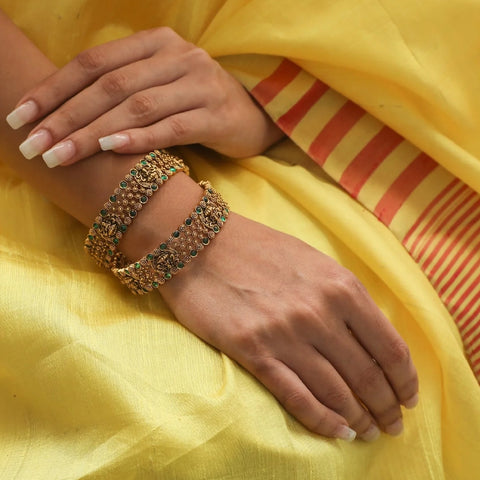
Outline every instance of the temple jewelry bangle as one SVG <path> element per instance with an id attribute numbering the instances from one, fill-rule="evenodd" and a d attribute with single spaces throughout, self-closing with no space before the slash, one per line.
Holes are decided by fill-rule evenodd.
<path id="1" fill-rule="evenodd" d="M 181 159 L 164 150 L 155 150 L 148 154 L 139 162 L 135 165 L 120 183 L 103 207 L 89 231 L 84 245 L 85 249 L 96 261 L 98 265 L 108 268 L 124 266 L 128 263 L 123 254 L 117 250 L 120 240 L 139 212 L 161 185 L 177 172 L 182 171 L 189 173 L 188 168 Z"/>
<path id="2" fill-rule="evenodd" d="M 220 231 L 228 216 L 229 212 L 228 206 L 219 193 L 214 190 L 209 182 L 203 181 L 199 184 L 204 190 L 201 200 L 189 217 L 171 234 L 169 238 L 152 252 L 146 255 L 140 260 L 122 268 L 111 268 L 114 275 L 136 295 L 145 294 L 162 285 L 180 271 L 208 245 Z"/>

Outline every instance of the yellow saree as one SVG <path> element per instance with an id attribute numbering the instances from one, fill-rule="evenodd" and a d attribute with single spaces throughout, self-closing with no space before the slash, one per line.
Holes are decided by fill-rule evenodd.
<path id="1" fill-rule="evenodd" d="M 1 0 L 0 5 L 59 66 L 85 47 L 149 27 L 167 24 L 214 56 L 246 86 L 290 137 L 261 156 L 232 162 L 193 148 L 181 150 L 196 176 L 210 179 L 237 212 L 299 237 L 338 260 L 357 275 L 409 345 L 420 376 L 420 405 L 405 414 L 405 433 L 399 438 L 382 437 L 375 444 L 347 443 L 314 436 L 289 417 L 266 390 L 240 367 L 177 324 L 158 296 L 134 298 L 84 256 L 81 248 L 86 229 L 48 202 L 0 164 L 0 198 L 4 213 L 0 222 L 0 478 L 11 479 L 368 479 L 472 479 L 480 467 L 477 438 L 480 434 L 479 340 L 476 320 L 480 285 L 475 275 L 480 258 L 476 242 L 480 201 L 480 138 L 475 130 L 480 123 L 477 60 L 479 4 L 473 1 L 305 0 L 299 3 L 280 0 L 179 0 L 102 3 L 85 0 L 48 0 L 44 2 Z"/>

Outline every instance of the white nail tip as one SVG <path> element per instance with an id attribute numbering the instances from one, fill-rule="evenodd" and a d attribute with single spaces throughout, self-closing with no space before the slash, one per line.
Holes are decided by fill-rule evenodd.
<path id="1" fill-rule="evenodd" d="M 74 143 L 70 140 L 66 141 L 58 144 L 53 147 L 42 155 L 43 160 L 49 168 L 53 168 L 66 162 L 74 156 L 75 150 Z"/>
<path id="2" fill-rule="evenodd" d="M 356 438 L 357 434 L 355 431 L 346 426 L 342 426 L 338 431 L 336 436 L 340 439 L 344 440 L 348 442 L 352 442 Z"/>
<path id="3" fill-rule="evenodd" d="M 31 159 L 43 152 L 48 145 L 49 139 L 49 133 L 45 130 L 40 130 L 29 137 L 23 142 L 20 144 L 19 149 L 20 151 L 26 159 Z"/>
<path id="4" fill-rule="evenodd" d="M 125 134 L 115 134 L 100 138 L 99 141 L 100 146 L 103 151 L 111 150 L 125 146 L 129 141 L 129 136 Z"/>
<path id="5" fill-rule="evenodd" d="M 7 115 L 6 120 L 12 129 L 17 129 L 28 123 L 34 119 L 38 111 L 37 105 L 32 101 L 28 101 L 18 107 L 9 114 Z"/>

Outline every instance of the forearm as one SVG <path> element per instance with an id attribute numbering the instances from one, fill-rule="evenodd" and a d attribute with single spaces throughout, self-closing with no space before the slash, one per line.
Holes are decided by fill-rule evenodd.
<path id="1" fill-rule="evenodd" d="M 118 155 L 111 152 L 98 154 L 69 167 L 49 169 L 40 158 L 25 160 L 18 150 L 18 146 L 27 136 L 32 126 L 13 131 L 3 119 L 0 125 L 0 143 L 3 154 L 2 161 L 6 163 L 22 177 L 52 201 L 86 225 L 90 224 L 119 181 L 139 159 L 139 155 Z M 154 248 L 161 239 L 169 234 L 193 207 L 198 200 L 200 190 L 193 181 L 180 173 L 171 178 L 150 201 L 122 242 L 122 250 L 133 259 Z M 4 119 L 21 96 L 40 81 L 55 72 L 56 68 L 0 10 L 0 41 L 4 47 L 0 51 L 0 118 Z"/>

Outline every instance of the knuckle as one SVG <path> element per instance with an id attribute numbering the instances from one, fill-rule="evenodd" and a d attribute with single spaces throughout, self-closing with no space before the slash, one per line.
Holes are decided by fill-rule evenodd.
<path id="1" fill-rule="evenodd" d="M 175 47 L 175 45 L 180 44 L 187 43 L 183 38 L 174 31 L 171 27 L 167 26 L 160 26 L 141 32 L 151 40 L 152 39 L 159 44 L 168 44 L 170 48 Z"/>
<path id="2" fill-rule="evenodd" d="M 382 371 L 376 364 L 372 363 L 372 365 L 364 369 L 360 374 L 355 384 L 355 392 L 360 393 L 375 390 L 379 388 L 383 385 L 385 381 L 385 377 Z"/>
<path id="3" fill-rule="evenodd" d="M 124 74 L 118 71 L 114 71 L 109 73 L 105 75 L 99 80 L 100 86 L 106 94 L 112 97 L 116 97 L 125 95 L 128 90 L 129 82 L 128 77 Z"/>
<path id="4" fill-rule="evenodd" d="M 158 143 L 158 137 L 155 130 L 151 129 L 152 128 L 148 128 L 142 130 L 140 134 L 133 134 L 131 135 L 133 142 L 137 141 L 146 146 L 148 146 L 149 149 L 156 148 Z"/>
<path id="5" fill-rule="evenodd" d="M 350 394 L 345 389 L 341 388 L 333 388 L 325 393 L 324 397 L 322 397 L 322 403 L 323 403 L 330 408 L 342 414 L 346 411 L 350 403 Z"/>
<path id="6" fill-rule="evenodd" d="M 192 64 L 202 66 L 206 64 L 213 64 L 214 62 L 210 55 L 207 52 L 207 51 L 199 47 L 195 46 L 195 47 L 191 49 L 188 53 L 189 59 L 192 63 Z"/>
<path id="7" fill-rule="evenodd" d="M 247 358 L 251 359 L 252 364 L 256 370 L 266 367 L 268 362 L 267 357 L 265 354 L 265 343 L 262 339 L 262 335 L 258 330 L 254 331 L 247 328 L 238 328 L 233 336 L 233 341 L 236 346 Z"/>
<path id="8" fill-rule="evenodd" d="M 274 366 L 272 358 L 268 357 L 263 354 L 264 349 L 256 345 L 250 345 L 254 351 L 249 351 L 249 366 L 251 373 L 255 376 L 260 379 L 264 379 L 270 376 L 274 370 Z"/>
<path id="9" fill-rule="evenodd" d="M 329 275 L 329 281 L 327 286 L 325 287 L 324 292 L 327 299 L 333 302 L 344 301 L 347 299 L 352 298 L 358 291 L 360 282 L 348 269 L 340 268 Z"/>
<path id="10" fill-rule="evenodd" d="M 170 129 L 173 137 L 174 141 L 180 141 L 189 135 L 189 129 L 185 121 L 177 117 L 170 117 L 168 123 Z"/>
<path id="11" fill-rule="evenodd" d="M 152 29 L 152 33 L 155 35 L 160 37 L 164 39 L 167 38 L 181 38 L 171 27 L 167 26 L 162 26 Z"/>
<path id="12" fill-rule="evenodd" d="M 77 116 L 76 118 L 75 110 L 67 107 L 63 107 L 56 112 L 57 117 L 56 118 L 56 122 L 58 125 L 62 125 L 62 129 L 70 131 L 77 130 L 78 126 Z M 52 131 L 56 130 L 54 125 L 50 124 L 45 126 Z"/>
<path id="13" fill-rule="evenodd" d="M 130 113 L 137 117 L 141 119 L 145 119 L 150 118 L 156 109 L 156 104 L 154 100 L 148 95 L 144 93 L 138 93 L 129 98 L 128 104 L 128 109 Z"/>
<path id="14" fill-rule="evenodd" d="M 402 339 L 398 339 L 391 342 L 388 349 L 388 354 L 385 367 L 395 367 L 408 365 L 410 362 L 410 351 L 406 343 Z"/>
<path id="15" fill-rule="evenodd" d="M 87 73 L 94 73 L 102 69 L 106 64 L 106 59 L 100 48 L 96 47 L 89 49 L 82 52 L 77 55 L 75 60 L 82 69 Z"/>
<path id="16" fill-rule="evenodd" d="M 288 390 L 283 396 L 281 400 L 286 409 L 291 412 L 306 411 L 309 406 L 308 400 L 304 394 L 301 390 Z"/>

